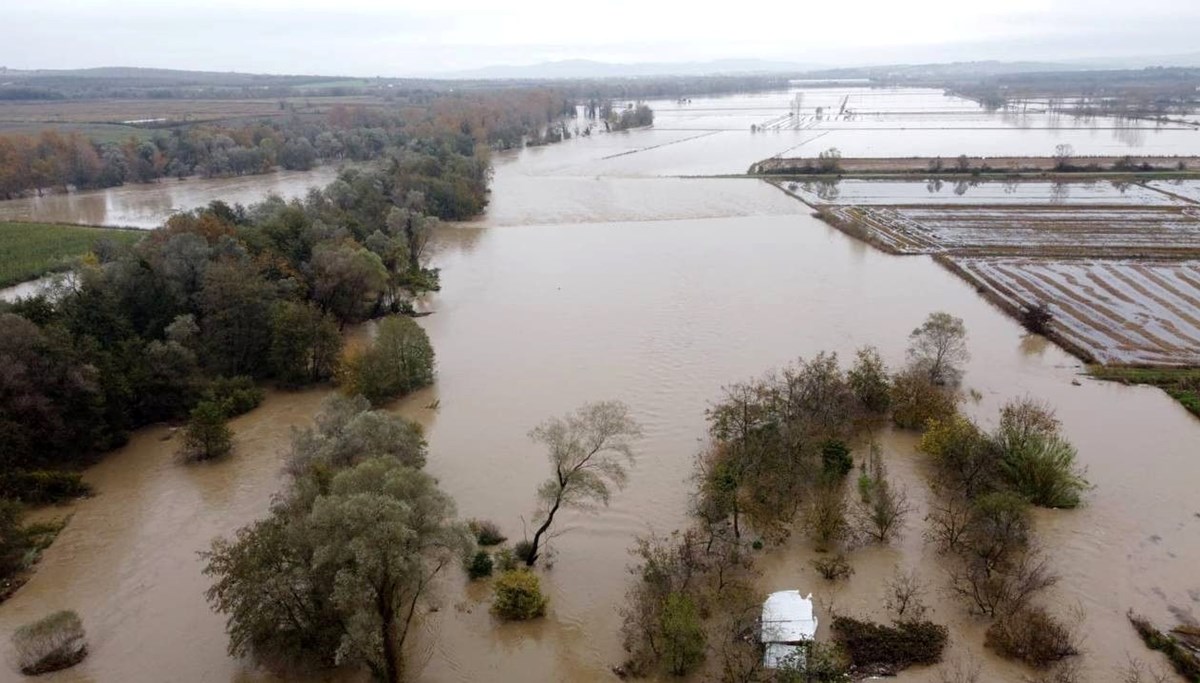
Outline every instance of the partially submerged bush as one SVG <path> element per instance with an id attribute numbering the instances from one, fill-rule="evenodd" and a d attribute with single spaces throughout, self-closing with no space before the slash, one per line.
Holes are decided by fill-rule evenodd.
<path id="1" fill-rule="evenodd" d="M 703 661 L 705 652 L 706 638 L 695 601 L 685 593 L 674 592 L 668 595 L 660 616 L 663 647 L 663 658 L 669 671 L 676 676 L 682 676 L 696 669 Z"/>
<path id="2" fill-rule="evenodd" d="M 821 447 L 822 469 L 823 474 L 828 477 L 838 479 L 845 477 L 853 469 L 853 460 L 850 454 L 850 448 L 841 440 L 826 440 Z"/>
<path id="3" fill-rule="evenodd" d="M 832 629 L 834 637 L 844 648 L 854 667 L 881 673 L 894 673 L 912 664 L 932 664 L 940 661 L 948 639 L 948 630 L 944 626 L 927 621 L 907 620 L 897 622 L 891 626 L 840 616 L 833 619 Z"/>
<path id="4" fill-rule="evenodd" d="M 1053 319 L 1053 315 L 1048 306 L 1044 302 L 1039 302 L 1033 305 L 1023 308 L 1021 312 L 1020 319 L 1021 323 L 1029 332 L 1037 334 L 1045 334 L 1048 328 L 1049 324 Z"/>
<path id="5" fill-rule="evenodd" d="M 1019 660 L 1035 668 L 1043 669 L 1060 660 L 1079 653 L 1075 631 L 1043 608 L 1034 606 L 1025 608 L 995 621 L 987 630 L 985 645 L 1006 658 Z"/>
<path id="6" fill-rule="evenodd" d="M 344 358 L 339 373 L 339 380 L 347 395 L 360 394 L 376 406 L 431 384 L 434 376 L 434 352 L 426 332 L 411 318 L 394 315 L 379 321 L 377 334 L 371 346 L 362 351 Z"/>
<path id="7" fill-rule="evenodd" d="M 516 543 L 513 548 L 513 553 L 518 560 L 523 563 L 527 563 L 530 556 L 533 552 L 533 543 L 527 540 L 521 540 Z"/>
<path id="8" fill-rule="evenodd" d="M 496 616 L 506 620 L 526 620 L 544 616 L 548 600 L 541 592 L 539 578 L 529 570 L 519 569 L 506 572 L 495 581 L 492 611 Z"/>
<path id="9" fill-rule="evenodd" d="M 230 417 L 237 416 L 248 412 L 258 406 L 265 399 L 265 392 L 255 384 L 252 378 L 244 375 L 231 377 L 218 377 L 209 384 L 204 396 L 205 400 L 218 404 L 223 408 L 226 415 Z"/>
<path id="10" fill-rule="evenodd" d="M 26 675 L 36 675 L 68 668 L 82 661 L 87 654 L 87 645 L 81 621 L 75 611 L 63 610 L 18 628 L 11 640 L 17 653 L 19 669 Z"/>
<path id="11" fill-rule="evenodd" d="M 928 373 L 918 368 L 911 368 L 893 377 L 891 392 L 891 403 L 893 411 L 893 421 L 896 426 L 907 429 L 922 429 L 929 421 L 943 419 L 952 415 L 957 411 L 958 394 L 952 390 L 934 383 L 929 377 Z"/>
<path id="12" fill-rule="evenodd" d="M 517 568 L 519 561 L 514 552 L 511 548 L 502 548 L 496 552 L 493 558 L 494 569 L 500 572 L 506 572 L 511 571 Z"/>
<path id="13" fill-rule="evenodd" d="M 828 556 L 815 559 L 809 562 L 818 572 L 824 578 L 830 581 L 834 581 L 848 578 L 854 574 L 854 569 L 848 562 L 843 554 L 839 554 L 835 556 Z"/>
<path id="14" fill-rule="evenodd" d="M 1075 462 L 1076 450 L 1060 433 L 1060 423 L 1051 409 L 1030 399 L 1020 399 L 1009 403 L 1002 408 L 1000 426 L 996 433 L 995 440 L 1002 451 L 1001 470 L 1009 485 L 1036 505 L 1044 507 L 1073 508 L 1081 503 L 1081 494 L 1089 487 Z"/>
<path id="15" fill-rule="evenodd" d="M 0 475 L 0 497 L 14 499 L 29 504 L 47 504 L 56 503 L 90 494 L 92 490 L 90 486 L 82 481 L 82 475 L 76 472 L 38 470 L 34 471 L 11 471 Z"/>
<path id="16" fill-rule="evenodd" d="M 466 563 L 466 571 L 470 579 L 474 580 L 491 576 L 493 569 L 493 560 L 489 554 L 485 551 L 480 550 L 474 553 Z"/>
<path id="17" fill-rule="evenodd" d="M 1183 645 L 1176 639 L 1156 628 L 1145 618 L 1130 612 L 1128 618 L 1140 637 L 1148 648 L 1159 651 L 1165 654 L 1178 674 L 1190 681 L 1200 681 L 1200 656 Z"/>
<path id="18" fill-rule="evenodd" d="M 196 461 L 213 459 L 228 454 L 232 449 L 232 433 L 226 423 L 227 416 L 223 406 L 213 401 L 202 401 L 192 411 L 184 432 L 183 440 L 179 453 L 185 461 Z"/>
<path id="19" fill-rule="evenodd" d="M 481 546 L 491 546 L 498 545 L 507 540 L 495 522 L 488 520 L 473 519 L 468 521 L 468 526 L 471 532 L 475 535 L 477 543 Z"/>

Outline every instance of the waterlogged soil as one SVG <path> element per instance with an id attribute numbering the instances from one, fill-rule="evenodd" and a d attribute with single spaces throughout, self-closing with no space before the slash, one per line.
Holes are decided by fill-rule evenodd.
<path id="1" fill-rule="evenodd" d="M 420 319 L 438 352 L 437 385 L 391 408 L 425 423 L 430 444 L 429 469 L 458 501 L 462 516 L 492 518 L 517 539 L 531 515 L 537 483 L 547 474 L 545 456 L 526 436 L 530 426 L 588 400 L 624 399 L 646 428 L 629 486 L 605 510 L 565 515 L 542 578 L 551 601 L 547 618 L 531 624 L 497 624 L 487 612 L 487 587 L 450 574 L 439 588 L 438 610 L 425 618 L 412 657 L 412 678 L 423 681 L 610 681 L 622 657 L 618 632 L 631 545 L 638 534 L 669 531 L 687 523 L 690 466 L 705 434 L 704 411 L 726 385 L 828 349 L 848 360 L 860 345 L 876 344 L 890 364 L 902 363 L 907 333 L 933 309 L 963 317 L 971 338 L 965 385 L 979 395 L 965 409 L 988 423 L 1008 398 L 1030 395 L 1054 404 L 1095 488 L 1081 510 L 1039 512 L 1037 529 L 1063 579 L 1047 600 L 1056 608 L 1083 607 L 1084 681 L 1116 680 L 1129 655 L 1149 658 L 1123 616 L 1130 607 L 1165 625 L 1200 608 L 1200 507 L 1194 494 L 1200 424 L 1159 390 L 1090 381 L 1072 356 L 1021 329 L 963 282 L 925 257 L 896 257 L 876 251 L 811 217 L 809 208 L 762 182 L 614 177 L 598 170 L 611 145 L 594 138 L 499 157 L 491 208 L 481 221 L 442 229 L 435 255 L 444 288 L 425 303 L 435 313 Z M 227 656 L 223 617 L 208 610 L 198 551 L 267 511 L 291 428 L 307 424 L 328 389 L 271 394 L 263 406 L 233 423 L 240 447 L 223 462 L 186 467 L 174 461 L 165 426 L 144 430 L 85 474 L 98 495 L 70 506 L 75 515 L 27 585 L 0 608 L 0 633 L 61 607 L 78 610 L 90 635 L 91 655 L 75 669 L 45 677 L 50 681 L 173 680 L 255 681 L 275 679 L 247 662 Z M 946 595 L 942 559 L 922 541 L 926 472 L 913 435 L 883 431 L 876 435 L 892 472 L 918 507 L 894 547 L 852 551 L 855 577 L 835 588 L 817 577 L 807 562 L 815 556 L 801 537 L 762 554 L 760 590 L 798 589 L 814 592 L 825 625 L 831 606 L 847 614 L 883 619 L 883 580 L 898 567 L 917 567 L 927 582 L 932 617 L 951 626 L 951 655 L 980 661 L 986 681 L 1018 681 L 1028 672 L 990 656 L 982 647 L 984 625 Z M 628 150 L 656 144 L 653 130 L 621 135 Z M 936 668 L 906 671 L 898 681 L 936 681 Z M 699 154 L 695 167 L 730 163 Z M 11 666 L 0 679 L 18 679 Z M 354 680 L 336 671 L 329 680 Z"/>

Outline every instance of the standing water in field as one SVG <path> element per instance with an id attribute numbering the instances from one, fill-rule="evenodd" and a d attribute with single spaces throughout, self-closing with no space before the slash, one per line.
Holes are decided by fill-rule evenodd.
<path id="1" fill-rule="evenodd" d="M 1036 527 L 1063 579 L 1051 594 L 1054 607 L 1083 606 L 1085 680 L 1112 680 L 1129 655 L 1147 656 L 1123 615 L 1130 607 L 1164 623 L 1197 610 L 1200 519 L 1194 493 L 1200 424 L 1159 390 L 1077 380 L 1082 366 L 1066 353 L 1033 337 L 980 298 L 972 288 L 925 257 L 893 257 L 857 242 L 810 216 L 810 208 L 757 180 L 658 178 L 662 174 L 743 170 L 750 161 L 738 142 L 752 139 L 739 120 L 737 132 L 666 144 L 695 134 L 652 129 L 590 138 L 498 156 L 489 212 L 477 222 L 443 228 L 434 262 L 442 268 L 442 289 L 425 302 L 434 314 L 420 319 L 438 353 L 438 382 L 393 408 L 425 423 L 430 449 L 427 469 L 455 499 L 461 516 L 493 519 L 515 540 L 531 522 L 537 484 L 549 473 L 545 453 L 525 436 L 532 426 L 590 400 L 622 399 L 645 429 L 629 486 L 597 513 L 564 513 L 541 579 L 551 601 L 546 619 L 524 624 L 498 624 L 488 612 L 486 587 L 452 575 L 441 583 L 439 610 L 426 618 L 412 660 L 413 679 L 424 681 L 609 681 L 621 659 L 618 610 L 630 581 L 628 551 L 637 535 L 686 525 L 692 461 L 705 435 L 704 411 L 725 386 L 829 349 L 848 364 L 856 347 L 874 343 L 893 366 L 903 363 L 908 333 L 935 309 L 964 318 L 972 354 L 964 384 L 980 396 L 965 409 L 988 425 L 1006 400 L 1028 394 L 1054 405 L 1094 488 L 1078 511 L 1039 511 Z M 252 664 L 227 657 L 223 617 L 209 611 L 199 550 L 266 513 L 271 495 L 281 487 L 280 465 L 291 427 L 307 425 L 326 392 L 272 393 L 260 408 L 231 422 L 239 445 L 224 461 L 185 468 L 174 461 L 165 428 L 148 428 L 85 474 L 98 494 L 71 506 L 75 516 L 39 565 L 31 581 L 0 608 L 3 632 L 57 609 L 75 609 L 88 626 L 92 654 L 75 669 L 46 677 L 48 681 L 171 680 L 272 681 Z M 764 553 L 761 593 L 795 589 L 814 593 L 823 639 L 830 598 L 844 614 L 880 615 L 884 581 L 898 565 L 918 568 L 929 586 L 930 618 L 951 626 L 951 656 L 971 654 L 985 665 L 984 680 L 1020 681 L 1023 671 L 983 651 L 983 626 L 939 591 L 945 582 L 940 558 L 923 543 L 920 506 L 896 545 L 852 552 L 855 577 L 834 591 L 808 565 L 812 555 L 802 539 Z M 919 507 L 928 494 L 913 434 L 878 433 L 889 468 Z M 767 145 L 759 133 L 757 158 L 784 150 L 788 143 Z M 934 671 L 916 669 L 897 680 L 937 680 Z M 713 109 L 747 98 L 702 100 Z M 714 129 L 725 115 L 709 113 Z"/>

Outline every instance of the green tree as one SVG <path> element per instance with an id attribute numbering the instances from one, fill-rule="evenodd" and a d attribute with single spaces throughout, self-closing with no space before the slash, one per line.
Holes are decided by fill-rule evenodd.
<path id="1" fill-rule="evenodd" d="M 332 314 L 343 324 L 362 320 L 387 285 L 388 275 L 379 256 L 367 249 L 352 242 L 347 242 L 337 246 L 320 245 L 314 250 L 310 264 L 312 275 L 312 299 L 324 311 Z"/>
<path id="2" fill-rule="evenodd" d="M 233 446 L 232 433 L 226 423 L 227 419 L 224 407 L 214 401 L 202 401 L 192 410 L 188 423 L 184 429 L 183 440 L 179 452 L 184 459 L 190 461 L 208 460 L 220 457 L 230 452 Z"/>
<path id="3" fill-rule="evenodd" d="M 695 602 L 686 594 L 674 592 L 668 596 L 660 616 L 661 622 L 663 657 L 670 672 L 677 676 L 682 676 L 696 669 L 703 660 L 706 644 L 706 638 Z"/>
<path id="4" fill-rule="evenodd" d="M 380 321 L 375 339 L 370 347 L 358 354 L 346 358 L 342 365 L 342 383 L 348 394 L 361 394 L 375 406 L 431 384 L 434 376 L 434 353 L 426 332 L 411 317 L 391 316 Z"/>
<path id="5" fill-rule="evenodd" d="M 961 377 L 964 363 L 971 358 L 966 346 L 967 333 L 963 320 L 944 312 L 936 312 L 931 314 L 921 326 L 913 330 L 909 335 L 910 343 L 908 354 L 910 361 L 914 367 L 925 373 L 931 382 L 939 386 L 957 383 Z"/>
<path id="6" fill-rule="evenodd" d="M 342 346 L 342 340 L 336 320 L 320 311 L 315 305 L 305 302 L 282 302 L 276 309 L 272 319 L 270 359 L 275 376 L 286 385 L 299 385 L 321 381 L 332 377 Z"/>
<path id="7" fill-rule="evenodd" d="M 563 507 L 584 507 L 596 503 L 608 504 L 612 487 L 623 488 L 628 478 L 626 465 L 634 462 L 632 442 L 641 436 L 641 427 L 629 414 L 628 406 L 615 400 L 586 404 L 569 415 L 549 419 L 530 432 L 530 438 L 546 446 L 552 474 L 538 489 L 540 507 L 536 517 L 541 523 L 535 532 L 526 564 L 532 567 L 539 557 L 543 542 L 553 523 L 556 515 Z"/>
<path id="8" fill-rule="evenodd" d="M 274 287 L 248 262 L 235 259 L 226 259 L 210 265 L 204 275 L 204 283 L 199 295 L 200 308 L 202 313 L 201 327 L 207 352 L 207 364 L 223 375 L 236 375 L 245 374 L 261 376 L 269 369 L 268 357 L 271 327 L 269 323 L 276 294 Z"/>
<path id="9" fill-rule="evenodd" d="M 877 349 L 869 346 L 858 350 L 855 363 L 847 374 L 847 380 L 860 406 L 870 414 L 884 414 L 889 410 L 891 399 L 890 393 L 891 387 L 887 369 Z"/>

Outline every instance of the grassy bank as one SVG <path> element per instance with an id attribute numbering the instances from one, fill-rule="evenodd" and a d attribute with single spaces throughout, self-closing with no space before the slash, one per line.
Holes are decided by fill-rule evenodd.
<path id="1" fill-rule="evenodd" d="M 137 230 L 61 224 L 14 222 L 0 222 L 0 286 L 8 286 L 68 268 L 73 260 L 90 252 L 98 241 L 105 239 L 124 244 L 131 244 L 139 240 L 146 233 Z"/>
<path id="2" fill-rule="evenodd" d="M 1095 365 L 1089 368 L 1089 373 L 1095 378 L 1132 384 L 1145 384 L 1160 387 L 1196 416 L 1200 418 L 1200 368 L 1143 368 Z"/>

